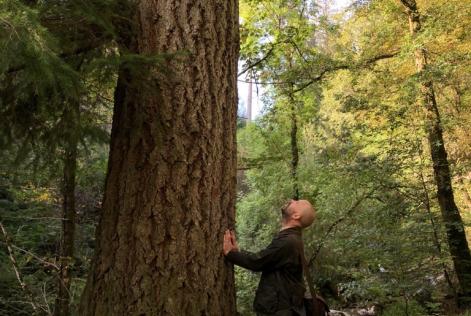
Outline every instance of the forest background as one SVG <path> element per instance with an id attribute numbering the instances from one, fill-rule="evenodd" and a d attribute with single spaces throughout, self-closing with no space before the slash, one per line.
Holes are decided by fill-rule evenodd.
<path id="1" fill-rule="evenodd" d="M 255 251 L 266 246 L 279 228 L 279 208 L 288 197 L 299 197 L 313 201 L 319 214 L 316 222 L 304 235 L 315 283 L 336 310 L 376 306 L 382 315 L 451 315 L 460 313 L 468 303 L 470 279 L 465 274 L 469 248 L 464 250 L 462 235 L 471 243 L 471 53 L 471 2 L 454 0 L 358 0 L 341 11 L 332 10 L 332 1 L 272 0 L 241 0 L 240 5 L 240 55 L 238 80 L 247 84 L 264 107 L 253 121 L 249 101 L 239 100 L 237 128 L 237 182 L 236 229 L 241 248 Z M 107 168 L 114 95 L 120 64 L 127 63 L 132 71 L 145 77 L 148 66 L 161 65 L 163 60 L 180 56 L 148 56 L 119 52 L 116 35 L 127 10 L 122 1 L 36 1 L 0 0 L 0 147 L 0 214 L 2 234 L 0 249 L 0 315 L 76 315 L 95 247 L 95 230 L 100 214 Z M 236 268 L 237 310 L 242 315 L 253 315 L 251 306 L 259 275 Z M 445 161 L 451 172 L 449 191 L 441 190 L 434 166 L 435 148 L 446 148 Z M 459 212 L 452 220 L 443 209 L 450 192 Z M 427 96 L 432 86 L 436 110 L 427 108 Z M 435 123 L 443 133 L 443 139 L 433 137 Z M 420 14 L 420 27 L 414 29 L 413 18 Z"/>

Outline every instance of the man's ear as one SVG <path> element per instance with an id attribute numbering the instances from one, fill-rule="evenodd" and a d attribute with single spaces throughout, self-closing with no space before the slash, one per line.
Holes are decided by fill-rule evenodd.
<path id="1" fill-rule="evenodd" d="M 292 219 L 299 220 L 301 218 L 301 214 L 297 212 L 295 212 L 291 215 Z"/>

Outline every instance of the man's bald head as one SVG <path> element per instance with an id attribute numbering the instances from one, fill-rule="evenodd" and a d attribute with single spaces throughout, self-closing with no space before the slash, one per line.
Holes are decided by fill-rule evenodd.
<path id="1" fill-rule="evenodd" d="M 282 220 L 284 224 L 293 224 L 294 226 L 298 226 L 304 228 L 310 226 L 313 222 L 315 218 L 315 212 L 314 208 L 310 202 L 306 200 L 290 200 L 282 209 Z"/>

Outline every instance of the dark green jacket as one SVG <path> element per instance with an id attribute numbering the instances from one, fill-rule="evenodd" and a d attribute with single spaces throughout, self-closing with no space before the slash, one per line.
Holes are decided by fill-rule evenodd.
<path id="1" fill-rule="evenodd" d="M 244 251 L 232 251 L 227 254 L 227 259 L 233 263 L 244 268 L 254 271 L 262 271 L 261 277 L 254 301 L 254 307 L 255 311 L 268 314 L 293 307 L 302 305 L 305 290 L 303 280 L 303 274 L 301 250 L 302 237 L 300 228 L 295 227 L 282 230 L 275 237 L 267 248 L 257 253 L 253 253 Z"/>

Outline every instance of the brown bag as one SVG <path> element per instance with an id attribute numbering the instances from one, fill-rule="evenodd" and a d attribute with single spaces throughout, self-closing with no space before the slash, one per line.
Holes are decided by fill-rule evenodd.
<path id="1" fill-rule="evenodd" d="M 303 243 L 301 243 L 301 252 L 303 268 L 304 276 L 308 284 L 310 293 L 312 298 L 304 298 L 304 304 L 306 312 L 306 316 L 326 316 L 328 312 L 330 312 L 329 308 L 325 299 L 318 295 L 316 293 L 313 286 L 311 277 L 310 272 L 308 268 L 308 264 L 305 257 Z"/>
<path id="2" fill-rule="evenodd" d="M 315 299 L 311 298 L 306 298 L 304 299 L 304 303 L 306 314 L 306 316 L 325 316 L 330 311 L 328 306 L 326 302 L 321 296 L 317 295 Z"/>

